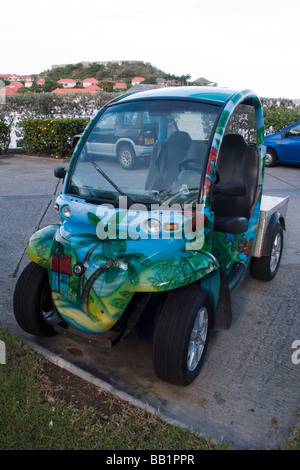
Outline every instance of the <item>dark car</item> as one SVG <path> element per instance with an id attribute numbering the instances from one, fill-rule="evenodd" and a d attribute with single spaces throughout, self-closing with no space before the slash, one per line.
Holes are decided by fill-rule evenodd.
<path id="1" fill-rule="evenodd" d="M 118 112 L 113 108 L 109 113 L 105 113 L 93 130 L 89 139 L 88 150 L 90 155 L 97 156 L 108 156 L 117 157 L 121 165 L 125 169 L 133 169 L 138 158 L 143 157 L 149 157 L 152 155 L 153 147 L 158 136 L 158 123 L 156 117 L 151 117 L 147 111 L 141 112 L 136 111 L 130 112 Z M 82 133 L 82 131 L 73 137 L 73 148 L 77 145 Z"/>
<path id="2" fill-rule="evenodd" d="M 264 142 L 267 147 L 266 160 L 265 165 L 269 167 L 275 166 L 278 163 L 283 163 L 300 164 L 300 121 L 284 129 L 279 132 L 265 136 Z"/>

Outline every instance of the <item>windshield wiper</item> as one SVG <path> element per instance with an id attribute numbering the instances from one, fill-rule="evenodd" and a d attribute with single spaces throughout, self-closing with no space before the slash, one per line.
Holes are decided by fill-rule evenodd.
<path id="1" fill-rule="evenodd" d="M 121 191 L 118 187 L 109 177 L 96 163 L 86 152 L 85 156 L 100 174 L 113 186 L 120 195 L 127 197 L 131 204 L 132 204 L 136 203 L 126 194 Z"/>

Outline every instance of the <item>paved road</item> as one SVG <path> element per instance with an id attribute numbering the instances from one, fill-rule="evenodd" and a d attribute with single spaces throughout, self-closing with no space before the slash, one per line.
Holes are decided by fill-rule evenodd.
<path id="1" fill-rule="evenodd" d="M 248 277 L 233 297 L 233 323 L 229 331 L 214 332 L 203 369 L 197 380 L 189 387 L 181 388 L 160 382 L 153 373 L 151 362 L 151 346 L 145 341 L 120 343 L 112 349 L 103 349 L 93 345 L 87 345 L 59 336 L 48 340 L 32 338 L 37 344 L 122 391 L 161 412 L 164 416 L 199 430 L 202 434 L 217 440 L 223 439 L 231 444 L 233 449 L 273 449 L 280 448 L 299 416 L 300 404 L 300 366 L 292 363 L 292 342 L 300 338 L 300 249 L 299 244 L 300 222 L 299 212 L 300 202 L 300 168 L 281 167 L 266 170 L 265 183 L 265 194 L 283 196 L 290 195 L 284 253 L 278 276 L 270 283 L 263 283 Z M 0 252 L 0 324 L 9 326 L 12 332 L 27 337 L 15 323 L 12 307 L 13 292 L 17 277 L 28 261 L 25 250 L 29 236 L 39 228 L 58 220 L 52 205 L 60 189 L 60 183 L 53 176 L 53 168 L 58 165 L 56 161 L 18 156 L 14 157 L 0 157 L 0 203 L 1 225 Z"/>

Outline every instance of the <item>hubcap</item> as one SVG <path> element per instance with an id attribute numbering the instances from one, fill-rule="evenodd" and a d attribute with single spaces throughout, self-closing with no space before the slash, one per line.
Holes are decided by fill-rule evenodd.
<path id="1" fill-rule="evenodd" d="M 126 149 L 126 150 L 123 151 L 121 155 L 121 161 L 123 165 L 123 166 L 128 167 L 131 165 L 132 161 L 132 155 L 130 151 Z"/>
<path id="2" fill-rule="evenodd" d="M 272 273 L 275 271 L 278 265 L 280 259 L 282 244 L 282 239 L 280 233 L 277 233 L 274 241 L 271 253 L 270 262 L 270 269 Z"/>
<path id="3" fill-rule="evenodd" d="M 272 155 L 271 156 L 268 152 L 266 155 L 265 163 L 267 164 L 271 164 L 273 160 Z"/>
<path id="4" fill-rule="evenodd" d="M 201 307 L 196 316 L 190 338 L 188 351 L 187 362 L 188 369 L 191 371 L 195 370 L 201 358 L 205 346 L 208 328 L 208 313 L 206 307 Z"/>

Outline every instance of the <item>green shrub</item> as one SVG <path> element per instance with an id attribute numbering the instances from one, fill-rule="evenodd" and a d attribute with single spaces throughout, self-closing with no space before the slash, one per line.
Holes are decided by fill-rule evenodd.
<path id="1" fill-rule="evenodd" d="M 73 151 L 71 144 L 72 137 L 77 133 L 80 128 L 85 128 L 90 120 L 86 118 L 46 118 L 44 119 L 26 119 L 21 122 L 20 125 L 23 135 L 23 148 L 28 153 L 33 153 L 37 155 L 45 155 L 57 158 L 63 158 L 71 155 Z"/>
<path id="2" fill-rule="evenodd" d="M 295 123 L 300 120 L 300 108 L 288 109 L 290 108 L 275 108 L 271 109 L 268 108 L 264 109 L 264 114 L 265 128 L 267 129 L 272 126 L 272 132 L 277 132 Z"/>
<path id="3" fill-rule="evenodd" d="M 6 152 L 9 146 L 10 140 L 10 126 L 6 124 L 2 121 L 0 121 L 0 154 Z"/>

